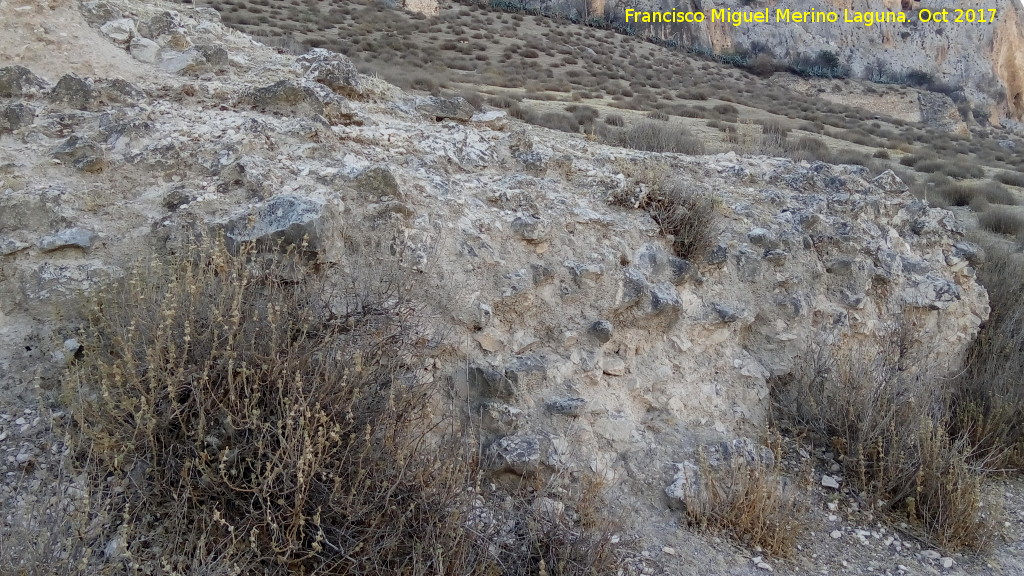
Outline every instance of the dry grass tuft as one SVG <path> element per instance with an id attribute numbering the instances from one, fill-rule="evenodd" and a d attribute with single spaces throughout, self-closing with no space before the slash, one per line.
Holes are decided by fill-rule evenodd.
<path id="1" fill-rule="evenodd" d="M 761 462 L 752 463 L 740 456 L 735 456 L 716 466 L 710 465 L 706 454 L 702 453 L 699 459 L 697 481 L 688 486 L 684 499 L 686 516 L 690 524 L 705 530 L 724 531 L 751 547 L 761 549 L 772 555 L 787 556 L 793 551 L 807 524 L 808 505 L 806 496 L 779 475 L 772 465 Z"/>

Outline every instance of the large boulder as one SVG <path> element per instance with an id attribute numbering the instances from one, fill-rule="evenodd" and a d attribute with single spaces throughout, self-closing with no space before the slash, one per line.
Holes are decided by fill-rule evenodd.
<path id="1" fill-rule="evenodd" d="M 471 120 L 476 111 L 472 105 L 463 98 L 458 96 L 449 98 L 436 96 L 429 96 L 416 107 L 420 112 L 436 121 L 448 120 L 467 121 Z"/>
<path id="2" fill-rule="evenodd" d="M 337 94 L 350 98 L 358 98 L 364 95 L 365 87 L 355 66 L 346 56 L 320 48 L 315 48 L 296 59 L 296 66 L 304 75 L 308 79 L 324 85 Z"/>
<path id="3" fill-rule="evenodd" d="M 321 84 L 287 80 L 282 80 L 271 85 L 247 90 L 240 95 L 238 102 L 264 112 L 272 112 L 285 115 L 322 116 L 332 125 L 358 123 L 354 112 L 346 101 L 336 96 Z"/>
<path id="4" fill-rule="evenodd" d="M 309 198 L 289 195 L 276 197 L 228 223 L 226 233 L 229 246 L 233 249 L 246 242 L 255 242 L 259 250 L 274 250 L 291 246 L 300 246 L 304 244 L 307 251 L 317 251 L 321 248 L 327 216 L 327 206 L 325 202 Z"/>
<path id="5" fill-rule="evenodd" d="M 112 104 L 131 105 L 145 99 L 145 93 L 130 83 L 122 79 L 103 79 L 95 80 L 78 76 L 74 74 L 67 74 L 62 77 L 50 93 L 49 97 L 52 104 L 79 110 L 89 111 L 103 109 Z"/>

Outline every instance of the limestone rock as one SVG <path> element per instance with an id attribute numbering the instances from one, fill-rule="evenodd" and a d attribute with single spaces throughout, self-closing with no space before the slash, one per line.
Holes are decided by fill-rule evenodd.
<path id="1" fill-rule="evenodd" d="M 135 21 L 130 18 L 122 18 L 107 22 L 100 27 L 100 31 L 112 41 L 119 44 L 126 45 L 131 41 L 131 39 L 137 36 L 138 32 L 136 28 Z"/>
<path id="2" fill-rule="evenodd" d="M 41 78 L 32 73 L 30 70 L 22 66 L 13 65 L 0 68 L 0 98 L 15 98 L 27 95 L 36 94 L 40 93 L 47 88 L 46 82 Z"/>
<path id="3" fill-rule="evenodd" d="M 38 243 L 39 249 L 44 252 L 49 252 L 70 247 L 76 247 L 85 250 L 89 250 L 92 246 L 97 236 L 95 232 L 81 228 L 69 228 L 61 231 L 55 234 L 41 238 Z"/>
<path id="4" fill-rule="evenodd" d="M 335 93 L 350 98 L 361 98 L 365 93 L 365 87 L 357 69 L 350 59 L 343 55 L 321 48 L 315 48 L 296 59 L 296 67 L 303 73 L 306 78 L 324 85 L 331 89 Z"/>
<path id="5" fill-rule="evenodd" d="M 427 116 L 439 121 L 447 119 L 461 121 L 468 121 L 473 117 L 475 110 L 471 104 L 463 98 L 458 96 L 452 97 L 447 97 L 431 96 L 424 99 L 417 107 L 420 112 Z"/>
<path id="6" fill-rule="evenodd" d="M 296 196 L 287 195 L 275 197 L 252 211 L 229 222 L 226 228 L 226 235 L 230 245 L 235 246 L 243 242 L 254 242 L 262 250 L 271 250 L 291 246 L 300 246 L 305 243 L 309 251 L 318 251 L 321 247 L 321 241 L 327 215 L 326 204 L 322 201 Z"/>
<path id="7" fill-rule="evenodd" d="M 103 149 L 96 143 L 78 136 L 72 136 L 51 152 L 51 157 L 84 172 L 97 172 L 103 169 L 105 165 L 105 159 Z"/>
<path id="8" fill-rule="evenodd" d="M 160 46 L 155 42 L 147 38 L 137 36 L 131 40 L 129 51 L 131 55 L 136 59 L 142 62 L 149 63 L 153 63 L 157 62 Z"/>
<path id="9" fill-rule="evenodd" d="M 9 133 L 32 124 L 35 118 L 35 111 L 31 106 L 20 103 L 5 105 L 0 107 L 0 134 Z"/>
<path id="10" fill-rule="evenodd" d="M 499 473 L 504 472 L 513 473 L 520 476 L 528 476 L 538 471 L 541 457 L 541 442 L 536 436 L 506 436 L 496 441 L 488 450 L 488 454 L 492 470 Z"/>

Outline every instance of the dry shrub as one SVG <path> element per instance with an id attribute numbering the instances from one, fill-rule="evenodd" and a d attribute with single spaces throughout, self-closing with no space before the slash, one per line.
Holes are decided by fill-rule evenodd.
<path id="1" fill-rule="evenodd" d="M 605 123 L 610 126 L 618 127 L 622 127 L 625 123 L 622 115 L 618 114 L 610 114 L 605 117 Z"/>
<path id="2" fill-rule="evenodd" d="M 84 339 L 87 354 L 69 380 L 68 392 L 77 426 L 77 450 L 84 474 L 122 489 L 106 496 L 113 524 L 134 560 L 144 565 L 164 565 L 187 574 L 196 559 L 219 557 L 267 573 L 335 571 L 366 573 L 413 573 L 416 567 L 458 565 L 474 561 L 458 523 L 459 493 L 470 473 L 467 460 L 456 453 L 428 454 L 451 443 L 442 442 L 426 453 L 429 387 L 418 381 L 410 362 L 424 352 L 417 349 L 417 310 L 397 278 L 349 279 L 334 287 L 293 254 L 259 259 L 249 246 L 235 257 L 219 242 L 197 245 L 176 261 L 141 266 L 121 284 L 99 298 Z M 157 548 L 147 541 L 149 534 L 159 538 Z M 422 547 L 428 542 L 444 551 Z"/>
<path id="3" fill-rule="evenodd" d="M 1024 188 L 1024 173 L 1012 171 L 1002 171 L 993 178 L 999 182 L 1008 185 Z"/>
<path id="4" fill-rule="evenodd" d="M 950 206 L 970 206 L 979 198 L 984 198 L 984 190 L 978 186 L 954 182 L 950 182 L 935 188 L 934 193 L 938 198 L 939 202 L 935 205 Z"/>
<path id="5" fill-rule="evenodd" d="M 984 194 L 985 199 L 991 204 L 1012 205 L 1017 205 L 1018 203 L 1016 196 L 1011 191 L 1001 184 L 996 182 L 988 181 L 983 184 Z"/>
<path id="6" fill-rule="evenodd" d="M 718 221 L 714 198 L 708 194 L 688 190 L 676 185 L 670 185 L 650 191 L 639 203 L 638 207 L 647 211 L 660 227 L 663 233 L 672 237 L 673 252 L 683 259 L 694 259 L 704 254 L 717 239 Z"/>
<path id="7" fill-rule="evenodd" d="M 724 531 L 750 547 L 763 549 L 767 553 L 780 556 L 789 555 L 806 528 L 808 511 L 807 496 L 776 471 L 773 465 L 761 461 L 749 462 L 742 456 L 736 455 L 717 465 L 711 465 L 705 452 L 699 455 L 697 481 L 687 486 L 684 497 L 685 512 L 689 523 L 705 530 Z"/>
<path id="8" fill-rule="evenodd" d="M 669 152 L 695 155 L 704 154 L 704 147 L 701 141 L 694 137 L 690 131 L 680 126 L 671 126 L 661 122 L 646 120 L 637 123 L 614 134 L 613 143 L 617 145 L 643 151 L 660 152 Z"/>
<path id="9" fill-rule="evenodd" d="M 1024 235 L 1024 218 L 1016 214 L 1000 210 L 992 210 L 982 214 L 979 218 L 979 225 L 986 229 L 999 234 L 1011 235 L 1020 237 Z"/>
<path id="10" fill-rule="evenodd" d="M 979 456 L 996 468 L 1024 469 L 1024 385 L 1024 340 L 1020 337 L 1024 332 L 1024 259 L 993 243 L 985 246 L 985 261 L 978 266 L 978 278 L 988 291 L 991 313 L 969 351 L 964 372 L 957 384 L 953 400 L 956 429 L 970 437 Z"/>
<path id="11" fill-rule="evenodd" d="M 808 136 L 804 136 L 793 142 L 789 142 L 787 148 L 788 152 L 788 156 L 797 161 L 805 160 L 810 161 L 827 161 L 832 157 L 827 143 L 822 139 L 818 137 Z"/>
<path id="12" fill-rule="evenodd" d="M 82 341 L 86 352 L 65 381 L 65 396 L 72 407 L 72 461 L 89 488 L 96 516 L 82 529 L 92 550 L 115 552 L 91 556 L 90 562 L 150 573 L 203 574 L 529 574 L 544 557 L 550 574 L 582 574 L 615 572 L 609 537 L 581 524 L 578 513 L 544 529 L 505 531 L 501 540 L 475 520 L 488 515 L 489 503 L 477 492 L 476 444 L 441 399 L 448 396 L 417 375 L 424 361 L 440 351 L 403 274 L 365 265 L 342 271 L 291 252 L 258 255 L 250 244 L 229 252 L 222 241 L 202 241 L 167 260 L 150 259 L 96 298 Z M 514 501 L 503 513 L 528 519 L 536 516 L 517 503 L 533 503 L 528 490 L 497 497 Z"/>
<path id="13" fill-rule="evenodd" d="M 859 151 L 848 149 L 841 149 L 833 152 L 829 160 L 830 163 L 839 165 L 844 164 L 867 166 L 871 165 L 871 158 Z"/>
<path id="14" fill-rule="evenodd" d="M 926 362 L 912 344 L 912 320 L 897 315 L 876 348 L 837 346 L 826 337 L 820 338 L 792 373 L 772 381 L 773 417 L 782 426 L 807 432 L 815 443 L 835 450 L 843 467 L 843 477 L 866 497 L 873 508 L 904 517 L 937 545 L 951 550 L 983 548 L 989 543 L 993 528 L 991 519 L 986 514 L 980 498 L 982 470 L 970 461 L 971 447 L 965 435 L 952 436 L 946 432 L 950 423 L 949 382 Z"/>

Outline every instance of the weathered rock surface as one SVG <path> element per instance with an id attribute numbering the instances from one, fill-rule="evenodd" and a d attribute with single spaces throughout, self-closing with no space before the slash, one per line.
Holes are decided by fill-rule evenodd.
<path id="1" fill-rule="evenodd" d="M 419 104 L 418 109 L 425 115 L 438 121 L 448 119 L 460 121 L 466 121 L 471 120 L 475 112 L 475 110 L 471 104 L 463 98 L 458 96 L 452 97 L 429 96 L 423 102 Z"/>
<path id="2" fill-rule="evenodd" d="M 251 106 L 261 111 L 268 111 L 286 115 L 323 116 L 333 125 L 355 123 L 356 119 L 353 111 L 346 101 L 336 96 L 319 83 L 306 83 L 289 80 L 282 80 L 271 85 L 244 91 L 239 98 L 239 104 Z"/>
<path id="3" fill-rule="evenodd" d="M 24 67 L 15 65 L 0 68 L 0 98 L 14 98 L 30 94 L 37 94 L 44 90 L 47 86 L 45 81 Z"/>
<path id="4" fill-rule="evenodd" d="M 305 246 L 314 251 L 321 249 L 321 241 L 326 224 L 327 210 L 325 202 L 314 199 L 290 195 L 276 197 L 258 207 L 254 210 L 231 221 L 226 227 L 226 234 L 229 241 L 234 244 L 251 241 L 265 249 L 285 248 L 289 246 Z"/>
<path id="5" fill-rule="evenodd" d="M 254 240 L 269 248 L 303 241 L 341 271 L 353 263 L 353 245 L 371 262 L 367 274 L 392 267 L 408 275 L 430 317 L 423 335 L 445 352 L 416 364 L 417 375 L 449 383 L 460 405 L 483 417 L 481 446 L 491 470 L 506 474 L 596 474 L 638 501 L 660 502 L 680 463 L 692 458 L 693 447 L 763 434 L 770 376 L 786 374 L 824 331 L 840 346 L 877 346 L 892 322 L 892 311 L 913 308 L 920 329 L 911 338 L 938 366 L 955 364 L 988 314 L 988 300 L 971 267 L 984 255 L 967 242 L 953 214 L 917 201 L 891 178 L 873 178 L 863 168 L 728 154 L 696 157 L 646 153 L 596 144 L 578 135 L 535 129 L 509 119 L 509 131 L 475 122 L 434 122 L 438 117 L 467 120 L 473 115 L 459 100 L 420 108 L 424 100 L 363 76 L 337 82 L 360 86 L 360 99 L 342 96 L 284 56 L 228 30 L 207 14 L 182 5 L 179 17 L 162 24 L 166 5 L 112 1 L 106 8 L 91 3 L 92 14 L 129 15 L 165 50 L 220 45 L 229 56 L 222 74 L 183 80 L 120 51 L 127 64 L 143 70 L 128 97 L 108 98 L 102 92 L 114 79 L 67 75 L 52 102 L 29 100 L 37 118 L 1 139 L 0 204 L 0 335 L 0 391 L 31 389 L 38 356 L 67 353 L 41 319 L 79 293 L 120 274 L 145 245 L 170 246 L 181 229 L 222 229 L 233 243 Z M 709 252 L 681 258 L 648 214 L 609 202 L 664 183 L 716 194 L 717 236 Z M 29 358 L 24 347 L 43 350 Z"/>
<path id="6" fill-rule="evenodd" d="M 349 98 L 358 98 L 364 96 L 365 88 L 360 75 L 354 64 L 345 56 L 320 48 L 316 48 L 296 60 L 296 65 L 306 78 L 324 85 L 336 93 Z"/>
<path id="7" fill-rule="evenodd" d="M 22 103 L 17 103 L 4 106 L 0 106 L 0 134 L 12 132 L 28 125 L 32 124 L 36 114 L 34 109 L 30 106 Z"/>

